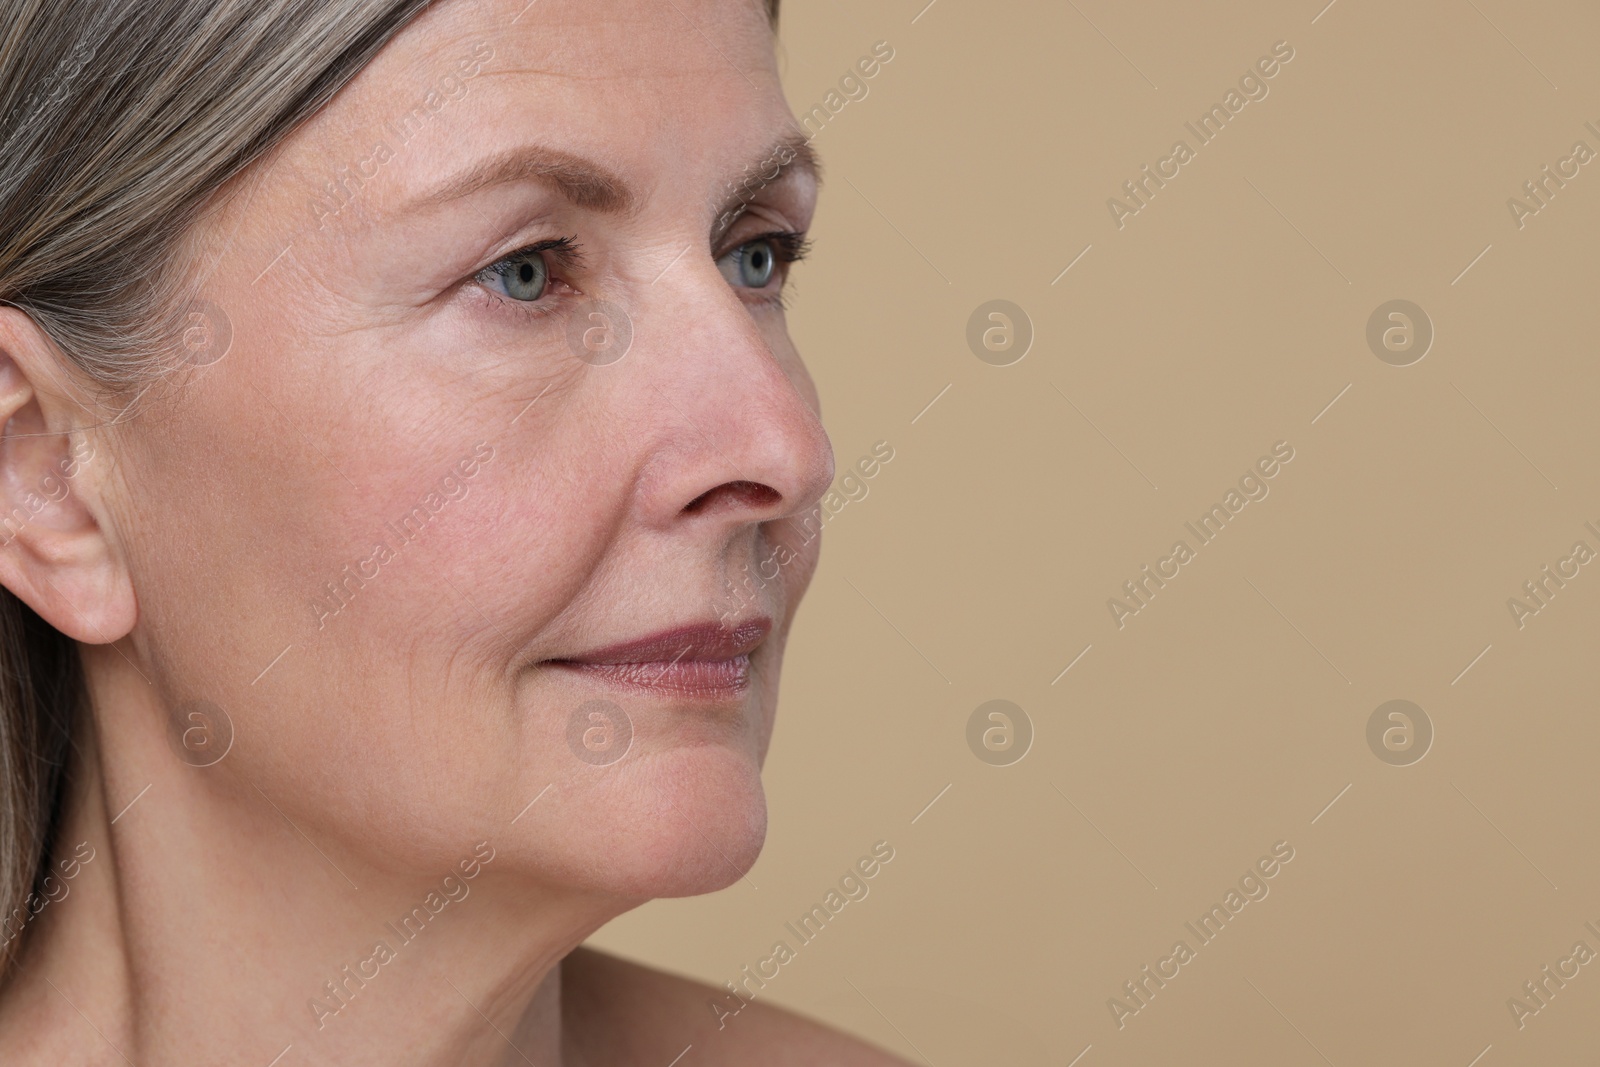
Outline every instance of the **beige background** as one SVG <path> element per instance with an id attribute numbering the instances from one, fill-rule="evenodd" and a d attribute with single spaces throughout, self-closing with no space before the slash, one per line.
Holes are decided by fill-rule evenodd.
<path id="1" fill-rule="evenodd" d="M 1595 639 L 1600 632 L 1600 563 L 1587 566 L 1519 630 L 1505 602 L 1600 523 L 1594 287 L 1600 163 L 1588 165 L 1519 230 L 1505 202 L 1600 125 L 1600 13 L 1590 4 L 1499 0 L 1174 3 L 787 0 L 782 34 L 787 86 L 797 112 L 811 107 L 880 39 L 896 56 L 815 140 L 829 168 L 813 261 L 799 268 L 792 328 L 817 377 L 841 469 L 885 438 L 897 456 L 829 526 L 822 566 L 792 638 L 769 780 L 770 843 L 749 878 L 710 898 L 654 903 L 603 931 L 599 944 L 720 984 L 756 961 L 874 840 L 890 840 L 897 857 L 762 994 L 937 1067 L 971 1064 L 1557 1064 L 1600 1049 L 1600 960 L 1587 965 L 1519 1030 L 1506 1002 L 1600 926 Z M 1121 631 L 1105 604 L 1281 439 L 1296 458 Z M 1280 39 L 1296 57 L 1120 231 L 1105 203 L 1177 139 Z M 1162 955 L 1275 841 L 1296 857 L 1120 1031 L 1106 1002 Z M 1427 357 L 1403 369 L 1377 360 L 1364 338 L 1369 314 L 1395 297 L 1421 304 L 1437 333 Z M 1037 330 L 1031 351 L 1012 367 L 985 365 L 966 346 L 967 317 L 993 297 L 1018 303 Z M 1030 752 L 1012 767 L 986 766 L 966 746 L 968 715 L 995 697 L 1017 702 L 1037 732 Z M 1420 704 L 1437 734 L 1420 763 L 1391 767 L 1367 747 L 1367 718 L 1394 697 Z"/>

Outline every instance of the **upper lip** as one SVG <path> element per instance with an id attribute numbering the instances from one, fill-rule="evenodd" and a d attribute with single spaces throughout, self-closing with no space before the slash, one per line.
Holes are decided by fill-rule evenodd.
<path id="1" fill-rule="evenodd" d="M 549 662 L 587 664 L 619 664 L 694 661 L 711 661 L 732 659 L 749 653 L 765 638 L 772 626 L 772 620 L 766 615 L 727 625 L 716 622 L 693 623 L 575 655 L 556 658 Z"/>

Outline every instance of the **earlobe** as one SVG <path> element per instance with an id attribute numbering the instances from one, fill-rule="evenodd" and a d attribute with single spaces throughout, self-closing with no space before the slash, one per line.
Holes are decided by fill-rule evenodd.
<path id="1" fill-rule="evenodd" d="M 101 480 L 88 475 L 108 463 L 106 443 L 81 405 L 51 388 L 61 382 L 61 357 L 49 337 L 20 309 L 0 306 L 0 496 L 0 582 L 61 633 L 86 644 L 112 643 L 131 631 L 136 614 L 132 585 L 119 551 L 107 535 L 97 497 Z"/>

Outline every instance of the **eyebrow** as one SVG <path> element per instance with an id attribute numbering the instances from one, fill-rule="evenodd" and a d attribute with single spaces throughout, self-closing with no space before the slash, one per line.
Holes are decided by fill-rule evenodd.
<path id="1" fill-rule="evenodd" d="M 574 205 L 606 214 L 623 214 L 633 209 L 636 198 L 624 180 L 607 168 L 593 161 L 559 150 L 537 145 L 527 145 L 507 150 L 480 161 L 431 190 L 409 201 L 405 207 L 436 206 L 496 185 L 535 180 L 548 184 Z"/>
<path id="2" fill-rule="evenodd" d="M 718 209 L 711 239 L 716 243 L 741 215 L 757 191 L 781 180 L 790 173 L 804 174 L 820 185 L 822 177 L 821 163 L 808 138 L 796 131 L 780 138 L 769 147 L 756 163 L 746 165 L 741 172 L 742 177 L 734 184 Z M 763 172 L 774 167 L 770 176 Z"/>
<path id="3" fill-rule="evenodd" d="M 638 196 L 621 176 L 595 161 L 547 146 L 527 145 L 509 149 L 480 161 L 407 202 L 404 209 L 439 205 L 493 186 L 531 180 L 542 181 L 575 206 L 605 214 L 627 214 L 638 205 Z M 820 163 L 807 138 L 795 133 L 780 138 L 754 163 L 745 166 L 725 203 L 718 209 L 721 218 L 745 205 L 754 192 L 794 171 L 820 180 Z M 775 166 L 777 171 L 768 178 L 762 174 Z"/>

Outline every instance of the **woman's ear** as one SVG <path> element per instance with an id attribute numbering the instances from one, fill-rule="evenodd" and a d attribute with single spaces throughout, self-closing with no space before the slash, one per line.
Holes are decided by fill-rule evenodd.
<path id="1" fill-rule="evenodd" d="M 0 499 L 0 582 L 42 618 L 71 639 L 88 644 L 110 643 L 128 635 L 137 616 L 131 580 L 117 547 L 105 528 L 109 513 L 97 496 L 105 479 L 97 476 L 110 467 L 108 441 L 83 404 L 71 396 L 61 355 L 52 340 L 21 309 L 0 305 Z"/>

